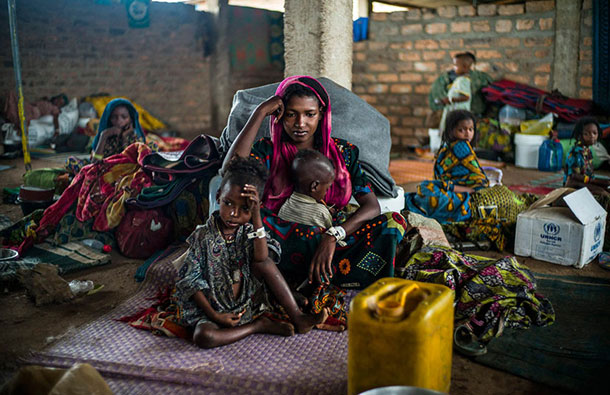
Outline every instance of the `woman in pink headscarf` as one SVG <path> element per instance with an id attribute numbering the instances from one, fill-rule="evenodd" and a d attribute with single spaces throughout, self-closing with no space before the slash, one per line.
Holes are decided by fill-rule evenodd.
<path id="1" fill-rule="evenodd" d="M 281 244 L 282 254 L 279 269 L 290 283 L 297 285 L 305 280 L 312 285 L 332 284 L 346 288 L 364 288 L 377 279 L 394 275 L 394 263 L 396 248 L 403 236 L 406 224 L 404 218 L 396 213 L 380 214 L 379 204 L 370 184 L 358 161 L 358 148 L 349 142 L 331 136 L 331 105 L 329 96 L 323 86 L 313 78 L 305 76 L 294 76 L 286 79 L 280 84 L 274 96 L 261 103 L 254 111 L 227 153 L 225 166 L 233 156 L 246 157 L 250 155 L 262 161 L 271 171 L 263 195 L 264 213 L 263 222 L 267 232 Z M 294 187 L 290 172 L 292 161 L 298 151 L 303 149 L 316 149 L 330 159 L 335 168 L 335 178 L 326 194 L 324 202 L 338 211 L 333 218 L 333 226 L 327 229 L 281 220 L 276 213 L 293 191 Z M 261 124 L 267 116 L 271 116 L 270 123 L 271 137 L 254 142 Z M 352 195 L 360 206 L 348 216 L 345 209 Z"/>

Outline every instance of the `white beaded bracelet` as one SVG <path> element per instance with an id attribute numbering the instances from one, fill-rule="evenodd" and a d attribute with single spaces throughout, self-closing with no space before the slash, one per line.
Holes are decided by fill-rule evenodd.
<path id="1" fill-rule="evenodd" d="M 248 239 L 259 238 L 265 238 L 267 234 L 263 226 L 255 231 L 248 233 L 247 236 Z"/>

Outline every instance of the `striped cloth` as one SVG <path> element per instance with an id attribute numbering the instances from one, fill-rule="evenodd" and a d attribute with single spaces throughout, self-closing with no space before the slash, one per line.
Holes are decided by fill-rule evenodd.
<path id="1" fill-rule="evenodd" d="M 332 226 L 332 217 L 328 208 L 323 204 L 317 202 L 314 198 L 300 193 L 294 192 L 286 201 L 279 210 L 278 215 L 283 220 L 311 226 L 318 226 L 326 229 Z"/>

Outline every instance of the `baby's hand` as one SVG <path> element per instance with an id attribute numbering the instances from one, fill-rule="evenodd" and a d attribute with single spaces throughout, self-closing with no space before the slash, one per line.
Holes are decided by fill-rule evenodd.
<path id="1" fill-rule="evenodd" d="M 241 317 L 245 312 L 245 310 L 237 314 L 233 313 L 218 313 L 214 319 L 216 323 L 224 327 L 235 327 L 239 324 Z"/>
<path id="2" fill-rule="evenodd" d="M 260 201 L 257 189 L 254 185 L 246 184 L 243 189 L 241 196 L 246 197 L 248 206 L 251 212 L 255 210 L 260 210 Z"/>

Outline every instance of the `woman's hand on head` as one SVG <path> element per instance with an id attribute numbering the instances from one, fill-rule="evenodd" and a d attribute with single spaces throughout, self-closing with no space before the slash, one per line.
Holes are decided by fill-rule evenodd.
<path id="1" fill-rule="evenodd" d="M 266 116 L 275 115 L 276 119 L 275 121 L 277 124 L 282 117 L 284 113 L 284 104 L 282 98 L 278 96 L 273 96 L 268 99 L 259 105 L 258 107 Z"/>
<path id="2" fill-rule="evenodd" d="M 309 283 L 329 284 L 333 275 L 332 266 L 332 261 L 336 246 L 336 241 L 334 237 L 327 234 L 323 234 L 321 241 L 317 248 L 309 268 Z"/>

